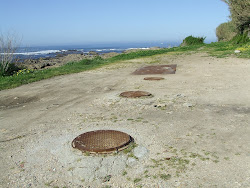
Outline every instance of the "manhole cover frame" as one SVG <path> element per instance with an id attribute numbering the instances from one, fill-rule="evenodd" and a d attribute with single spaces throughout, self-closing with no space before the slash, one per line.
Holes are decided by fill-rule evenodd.
<path id="1" fill-rule="evenodd" d="M 131 144 L 129 143 L 133 143 L 134 141 L 133 137 L 126 133 L 120 131 L 114 130 L 94 130 L 96 131 L 91 131 L 81 134 L 75 138 L 72 142 L 72 147 L 81 151 L 85 153 L 96 154 L 107 154 L 124 150 L 125 149 Z M 96 134 L 106 134 L 104 133 L 116 134 L 120 136 L 124 139 L 121 143 L 116 146 L 108 148 L 101 148 L 85 147 L 84 142 L 85 141 L 82 141 L 84 138 L 88 140 L 88 138 L 92 136 L 95 140 L 96 138 L 94 137 L 98 135 Z M 99 141 L 101 141 L 100 139 Z"/>
<path id="2" fill-rule="evenodd" d="M 169 64 L 167 65 L 155 65 L 145 66 L 137 69 L 131 74 L 136 75 L 145 75 L 162 74 L 175 74 L 177 66 L 177 64 Z"/>
<path id="3" fill-rule="evenodd" d="M 122 92 L 119 96 L 121 97 L 128 98 L 135 98 L 146 97 L 150 97 L 154 96 L 150 93 L 145 91 L 124 91 L 126 92 Z"/>
<path id="4" fill-rule="evenodd" d="M 166 78 L 160 77 L 145 77 L 144 80 L 151 81 L 157 81 L 164 80 Z"/>

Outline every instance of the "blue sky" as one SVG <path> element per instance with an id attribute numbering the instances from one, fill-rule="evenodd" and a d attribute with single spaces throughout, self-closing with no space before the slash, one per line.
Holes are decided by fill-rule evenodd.
<path id="1" fill-rule="evenodd" d="M 13 31 L 21 37 L 24 45 L 66 45 L 98 43 L 127 42 L 173 41 L 180 42 L 187 36 L 191 35 L 196 36 L 207 36 L 206 41 L 216 41 L 215 29 L 220 24 L 229 20 L 229 11 L 227 5 L 220 0 L 0 0 L 0 19 L 0 32 Z"/>

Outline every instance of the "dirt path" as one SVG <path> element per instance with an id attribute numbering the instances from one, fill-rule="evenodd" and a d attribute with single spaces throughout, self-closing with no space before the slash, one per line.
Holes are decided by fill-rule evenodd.
<path id="1" fill-rule="evenodd" d="M 250 64 L 250 60 L 245 59 L 227 58 L 220 59 L 209 57 L 204 54 L 193 54 L 189 55 L 163 55 L 142 59 L 136 59 L 91 71 L 52 78 L 9 90 L 0 91 L 0 187 L 108 187 L 250 187 Z M 129 157 L 122 163 L 125 154 L 121 153 L 116 156 L 101 157 L 95 156 L 84 156 L 71 148 L 71 141 L 78 135 L 84 132 L 99 129 L 112 129 L 122 131 L 131 135 L 139 146 L 147 149 L 147 154 L 140 159 L 133 160 Z M 147 76 L 130 75 L 134 70 L 150 63 L 169 64 L 177 64 L 177 72 L 173 75 L 164 75 L 165 80 L 157 81 L 146 81 L 142 79 Z M 127 99 L 119 97 L 119 93 L 130 90 L 139 90 L 151 92 L 155 97 L 139 99 Z M 105 166 L 105 172 L 101 172 L 99 164 Z M 108 160 L 113 161 L 113 166 L 109 167 Z M 106 160 L 107 164 L 102 163 Z"/>

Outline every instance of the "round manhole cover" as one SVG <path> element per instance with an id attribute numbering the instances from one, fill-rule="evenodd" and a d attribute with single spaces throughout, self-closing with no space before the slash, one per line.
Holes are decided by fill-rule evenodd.
<path id="1" fill-rule="evenodd" d="M 75 138 L 72 142 L 72 147 L 80 150 L 84 152 L 97 153 L 109 153 L 114 151 L 118 151 L 122 150 L 126 148 L 130 142 L 133 142 L 133 138 L 129 135 L 125 133 L 119 131 L 111 130 L 96 130 L 98 131 L 93 131 L 84 133 Z"/>
<path id="2" fill-rule="evenodd" d="M 144 80 L 150 80 L 155 81 L 156 79 L 156 81 L 160 80 L 164 80 L 164 78 L 162 77 L 145 77 Z"/>
<path id="3" fill-rule="evenodd" d="M 128 98 L 134 98 L 143 97 L 147 97 L 152 96 L 152 94 L 148 92 L 142 91 L 127 91 L 122 93 L 121 92 L 120 96 Z"/>

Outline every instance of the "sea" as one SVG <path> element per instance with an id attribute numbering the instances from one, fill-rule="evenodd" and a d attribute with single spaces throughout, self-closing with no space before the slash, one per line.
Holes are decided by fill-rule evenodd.
<path id="1" fill-rule="evenodd" d="M 23 47 L 19 47 L 14 54 L 19 60 L 30 59 L 48 58 L 52 58 L 57 56 L 60 54 L 64 55 L 71 54 L 87 54 L 91 51 L 96 52 L 100 54 L 114 52 L 121 53 L 127 50 L 134 49 L 148 49 L 152 47 L 168 48 L 178 46 L 181 44 L 177 42 L 146 42 L 144 43 L 114 43 L 98 44 L 94 44 L 72 45 L 50 46 L 43 46 Z"/>

